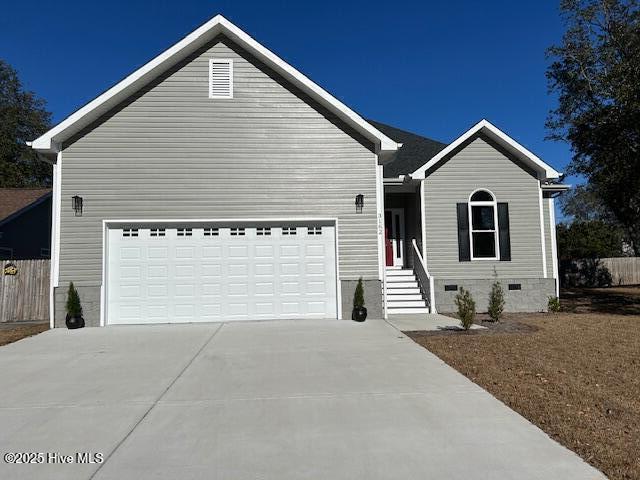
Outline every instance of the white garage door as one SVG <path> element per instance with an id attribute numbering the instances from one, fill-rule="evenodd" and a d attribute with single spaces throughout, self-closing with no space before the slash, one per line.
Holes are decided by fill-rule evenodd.
<path id="1" fill-rule="evenodd" d="M 335 228 L 334 224 L 303 224 L 219 225 L 131 225 L 108 229 L 107 324 L 173 323 L 282 318 L 337 318 Z"/>

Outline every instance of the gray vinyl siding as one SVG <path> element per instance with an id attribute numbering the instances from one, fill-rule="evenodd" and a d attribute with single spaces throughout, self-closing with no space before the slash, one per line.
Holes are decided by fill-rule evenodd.
<path id="1" fill-rule="evenodd" d="M 338 218 L 339 266 L 341 278 L 378 278 L 376 199 L 376 156 L 373 147 L 276 75 L 225 38 L 219 38 L 173 68 L 63 147 L 62 164 L 60 285 L 73 281 L 80 285 L 100 285 L 102 269 L 102 219 L 198 219 L 311 217 Z M 208 61 L 210 57 L 231 58 L 234 62 L 234 99 L 208 99 Z M 70 205 L 73 194 L 84 198 L 84 214 L 80 217 L 75 217 Z M 364 212 L 355 213 L 354 198 L 360 193 L 365 195 Z"/>
<path id="2" fill-rule="evenodd" d="M 473 279 L 492 278 L 494 266 L 500 277 L 529 278 L 543 278 L 539 199 L 539 182 L 532 173 L 527 171 L 482 137 L 476 137 L 428 175 L 425 181 L 426 246 L 429 272 L 436 278 Z M 469 194 L 477 188 L 486 188 L 493 192 L 498 202 L 507 202 L 509 207 L 511 250 L 512 261 L 473 260 L 461 263 L 458 258 L 458 249 L 456 203 L 468 203 Z"/>

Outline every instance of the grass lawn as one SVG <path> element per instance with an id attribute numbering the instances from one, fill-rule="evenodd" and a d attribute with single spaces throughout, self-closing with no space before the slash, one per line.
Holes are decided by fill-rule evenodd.
<path id="1" fill-rule="evenodd" d="M 45 323 L 32 323 L 23 325 L 15 324 L 0 324 L 0 346 L 11 343 L 24 338 L 38 334 L 49 329 L 49 322 Z"/>
<path id="2" fill-rule="evenodd" d="M 640 287 L 625 288 L 569 290 L 562 295 L 563 312 L 556 314 L 509 314 L 498 324 L 482 323 L 490 328 L 486 331 L 458 332 L 410 332 L 412 338 L 535 424 L 556 440 L 574 451 L 613 480 L 640 479 Z"/>

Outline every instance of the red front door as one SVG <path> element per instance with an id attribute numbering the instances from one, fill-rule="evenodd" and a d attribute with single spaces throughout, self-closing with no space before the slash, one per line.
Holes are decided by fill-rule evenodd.
<path id="1" fill-rule="evenodd" d="M 392 230 L 391 225 L 392 221 L 390 212 L 385 212 L 385 266 L 394 266 L 393 245 L 391 238 L 392 236 Z"/>

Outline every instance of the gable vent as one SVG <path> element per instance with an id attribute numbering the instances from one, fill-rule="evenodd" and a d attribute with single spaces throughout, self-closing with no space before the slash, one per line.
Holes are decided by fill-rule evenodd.
<path id="1" fill-rule="evenodd" d="M 229 59 L 210 59 L 209 68 L 209 98 L 215 99 L 224 98 L 233 98 L 233 60 Z"/>

